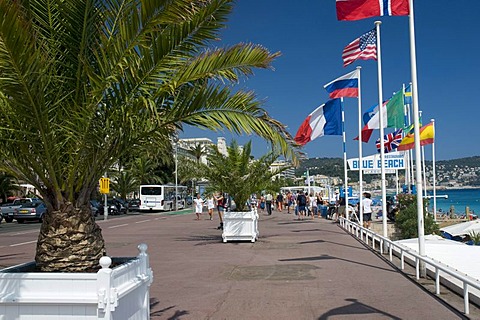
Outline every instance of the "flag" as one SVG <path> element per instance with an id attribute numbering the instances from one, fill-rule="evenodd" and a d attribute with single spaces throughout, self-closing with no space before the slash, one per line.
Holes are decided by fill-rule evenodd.
<path id="1" fill-rule="evenodd" d="M 377 41 L 375 28 L 356 39 L 345 47 L 342 54 L 343 66 L 345 67 L 350 64 L 359 59 L 366 60 L 372 59 L 376 60 L 377 56 L 376 41 Z"/>
<path id="2" fill-rule="evenodd" d="M 387 153 L 391 152 L 397 148 L 402 140 L 402 129 L 398 129 L 398 130 L 384 136 L 384 152 Z M 380 152 L 380 138 L 376 140 L 376 143 L 377 151 Z"/>
<path id="3" fill-rule="evenodd" d="M 384 127 L 400 128 L 404 128 L 404 118 L 403 91 L 401 90 L 394 94 L 392 98 L 385 104 L 383 112 L 383 121 Z M 368 142 L 372 134 L 374 129 L 380 129 L 380 112 L 376 112 L 373 116 L 363 128 L 361 134 L 361 138 L 363 142 Z M 360 138 L 358 137 L 353 140 L 357 140 Z"/>
<path id="4" fill-rule="evenodd" d="M 422 146 L 434 143 L 434 131 L 433 122 L 430 122 L 430 123 L 420 128 L 420 145 Z M 404 151 L 413 149 L 415 147 L 414 138 L 414 134 L 408 134 L 408 135 L 404 137 L 400 144 L 397 148 L 398 151 Z"/>
<path id="5" fill-rule="evenodd" d="M 362 117 L 365 126 L 369 121 L 378 111 L 378 104 L 376 104 L 371 107 L 364 113 Z M 390 100 L 387 100 L 383 102 L 383 106 L 387 105 L 385 104 Z"/>
<path id="6" fill-rule="evenodd" d="M 405 88 L 404 99 L 405 102 L 403 103 L 410 105 L 412 104 L 412 96 L 411 85 L 410 85 Z"/>
<path id="7" fill-rule="evenodd" d="M 320 106 L 311 113 L 309 115 L 303 122 L 298 130 L 294 139 L 299 145 L 304 145 L 318 137 L 326 135 L 342 135 L 342 127 L 341 104 L 340 99 L 333 99 Z"/>
<path id="8" fill-rule="evenodd" d="M 358 97 L 358 86 L 359 70 L 357 69 L 328 83 L 324 87 L 329 94 L 330 99 L 334 99 L 344 97 Z"/>
<path id="9" fill-rule="evenodd" d="M 411 124 L 407 126 L 403 129 L 404 133 L 409 134 L 413 134 L 414 132 L 414 123 Z M 422 126 L 422 119 L 420 115 L 419 120 L 419 125 Z"/>
<path id="10" fill-rule="evenodd" d="M 337 20 L 357 20 L 379 16 L 402 16 L 409 15 L 409 7 L 408 0 L 336 0 Z"/>

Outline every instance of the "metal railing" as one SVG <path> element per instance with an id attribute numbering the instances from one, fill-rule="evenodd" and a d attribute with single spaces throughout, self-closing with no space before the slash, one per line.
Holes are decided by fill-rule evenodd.
<path id="1" fill-rule="evenodd" d="M 438 296 L 440 293 L 440 271 L 444 272 L 462 283 L 463 287 L 464 312 L 467 316 L 469 313 L 469 288 L 471 287 L 480 290 L 480 283 L 479 281 L 464 275 L 446 265 L 436 261 L 428 257 L 419 255 L 416 251 L 395 242 L 377 234 L 371 230 L 365 228 L 356 223 L 341 217 L 340 218 L 340 224 L 344 229 L 353 234 L 362 241 L 376 250 L 376 241 L 379 245 L 380 254 L 383 254 L 384 248 L 388 248 L 390 262 L 393 262 L 393 249 L 395 248 L 399 251 L 400 257 L 400 267 L 403 271 L 405 267 L 405 254 L 412 256 L 415 261 L 416 279 L 420 280 L 420 263 L 421 261 L 430 266 L 435 270 L 435 292 Z"/>

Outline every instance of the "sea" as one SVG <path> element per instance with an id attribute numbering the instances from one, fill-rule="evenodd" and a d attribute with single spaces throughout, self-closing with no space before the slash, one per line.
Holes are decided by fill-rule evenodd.
<path id="1" fill-rule="evenodd" d="M 462 214 L 466 212 L 466 207 L 469 207 L 471 213 L 476 213 L 478 216 L 480 213 L 480 189 L 449 189 L 445 190 L 436 190 L 437 200 L 437 211 L 449 212 L 450 208 L 453 206 L 455 214 Z M 433 210 L 433 199 L 430 199 L 430 204 L 429 206 L 430 210 Z M 449 198 L 441 198 L 442 195 L 447 195 Z M 433 195 L 431 191 L 429 191 L 429 195 Z"/>

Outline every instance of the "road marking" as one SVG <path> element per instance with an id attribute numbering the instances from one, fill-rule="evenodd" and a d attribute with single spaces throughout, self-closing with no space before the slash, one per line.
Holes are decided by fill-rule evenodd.
<path id="1" fill-rule="evenodd" d="M 128 224 L 122 224 L 120 225 L 112 226 L 108 227 L 109 229 L 114 228 L 123 227 L 124 226 L 128 226 Z"/>
<path id="2" fill-rule="evenodd" d="M 147 222 L 152 220 L 150 219 L 141 221 L 134 222 L 137 224 Z"/>
<path id="3" fill-rule="evenodd" d="M 31 230 L 33 231 L 20 232 L 12 234 L 11 236 L 21 235 L 26 234 L 33 233 L 37 233 L 40 231 L 36 230 Z"/>
<path id="4" fill-rule="evenodd" d="M 14 247 L 27 244 L 35 243 L 38 241 L 36 240 L 32 241 L 26 242 L 15 244 L 9 245 L 10 247 Z"/>

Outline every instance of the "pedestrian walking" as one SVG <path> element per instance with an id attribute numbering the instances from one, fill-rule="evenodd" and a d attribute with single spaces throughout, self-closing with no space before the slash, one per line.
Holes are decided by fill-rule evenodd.
<path id="1" fill-rule="evenodd" d="M 372 210 L 371 205 L 373 201 L 371 199 L 371 194 L 365 191 L 364 196 L 365 197 L 362 201 L 363 213 L 363 226 L 366 228 L 370 229 L 370 225 L 372 220 L 371 215 L 372 217 Z"/>
<path id="2" fill-rule="evenodd" d="M 203 210 L 204 202 L 205 201 L 201 198 L 199 193 L 197 193 L 195 200 L 194 198 L 195 207 L 195 211 L 197 218 L 194 220 L 200 220 L 200 216 Z"/>
<path id="3" fill-rule="evenodd" d="M 216 199 L 217 210 L 219 218 L 220 224 L 217 228 L 218 229 L 223 229 L 223 221 L 224 203 L 223 192 L 221 192 L 216 196 L 215 200 Z"/>
<path id="4" fill-rule="evenodd" d="M 277 202 L 277 208 L 280 213 L 283 209 L 283 207 L 284 197 L 282 193 L 278 193 L 276 198 Z"/>
<path id="5" fill-rule="evenodd" d="M 303 220 L 304 215 L 305 217 L 305 212 L 307 204 L 307 199 L 303 191 L 300 191 L 299 195 L 297 197 L 298 219 L 297 217 L 298 220 Z"/>
<path id="6" fill-rule="evenodd" d="M 272 214 L 272 205 L 273 197 L 271 193 L 270 192 L 266 194 L 265 200 L 266 204 L 267 214 L 270 215 Z"/>
<path id="7" fill-rule="evenodd" d="M 207 199 L 207 207 L 209 216 L 209 220 L 213 220 L 213 211 L 215 207 L 215 199 L 213 195 L 214 194 L 210 194 L 210 195 Z"/>

